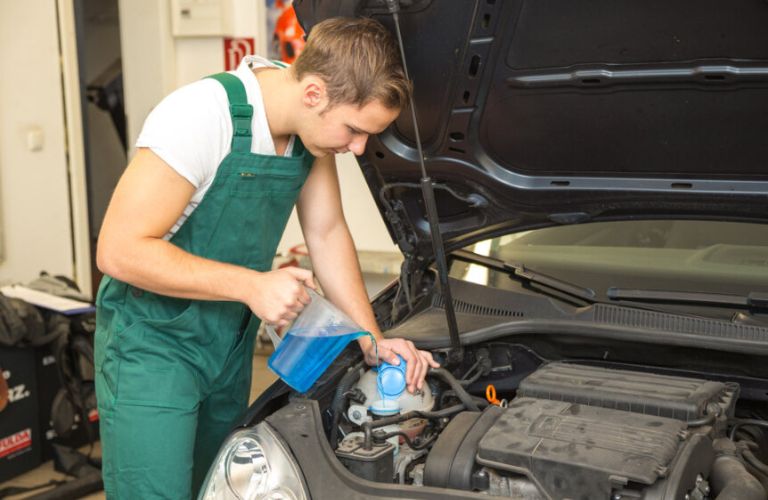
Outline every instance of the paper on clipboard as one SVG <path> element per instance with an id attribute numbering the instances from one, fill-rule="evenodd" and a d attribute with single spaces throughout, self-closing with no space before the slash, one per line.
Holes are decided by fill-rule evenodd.
<path id="1" fill-rule="evenodd" d="M 20 285 L 9 285 L 0 287 L 0 292 L 7 297 L 17 298 L 37 306 L 59 312 L 66 315 L 71 315 L 95 311 L 95 307 L 90 303 L 54 295 L 33 289 Z"/>

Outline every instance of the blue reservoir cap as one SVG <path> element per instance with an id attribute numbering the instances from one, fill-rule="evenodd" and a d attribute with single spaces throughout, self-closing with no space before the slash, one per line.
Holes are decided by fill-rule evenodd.
<path id="1" fill-rule="evenodd" d="M 404 359 L 399 356 L 400 361 L 400 365 L 393 365 L 386 362 L 382 362 L 378 369 L 377 382 L 377 387 L 383 399 L 395 399 L 406 389 L 406 363 Z"/>

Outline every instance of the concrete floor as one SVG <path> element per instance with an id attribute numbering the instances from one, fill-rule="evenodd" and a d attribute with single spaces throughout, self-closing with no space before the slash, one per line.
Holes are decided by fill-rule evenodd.
<path id="1" fill-rule="evenodd" d="M 267 359 L 272 351 L 272 346 L 268 343 L 259 345 L 254 354 L 252 382 L 249 403 L 253 402 L 264 390 L 276 380 L 276 375 L 267 368 Z M 0 483 L 0 489 L 10 486 L 31 486 L 45 483 L 53 479 L 58 480 L 67 480 L 67 476 L 53 470 L 53 461 L 48 461 L 35 469 L 4 483 Z M 388 274 L 364 273 L 367 290 L 370 297 L 374 295 L 392 280 L 394 276 Z M 40 489 L 29 493 L 4 497 L 10 500 L 27 498 L 48 490 Z M 82 497 L 87 500 L 97 500 L 106 498 L 103 492 Z M 100 458 L 101 452 L 100 443 L 96 442 L 92 456 Z M 87 453 L 88 446 L 80 450 Z"/>

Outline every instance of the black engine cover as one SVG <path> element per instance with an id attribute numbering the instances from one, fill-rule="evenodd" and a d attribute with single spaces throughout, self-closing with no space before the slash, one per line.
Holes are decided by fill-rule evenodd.
<path id="1" fill-rule="evenodd" d="M 497 470 L 523 474 L 533 480 L 542 491 L 552 498 L 571 498 L 586 499 L 609 498 L 612 491 L 631 483 L 649 486 L 666 476 L 689 437 L 684 431 L 686 424 L 678 420 L 563 402 L 526 398 L 516 398 L 480 441 L 478 447 L 477 462 Z"/>
<path id="2" fill-rule="evenodd" d="M 491 406 L 483 412 L 464 412 L 457 415 L 441 433 L 426 461 L 424 475 L 424 485 L 429 486 L 455 488 L 465 490 L 471 489 L 471 476 L 476 463 L 476 455 L 479 442 L 502 414 L 504 410 L 496 406 Z"/>

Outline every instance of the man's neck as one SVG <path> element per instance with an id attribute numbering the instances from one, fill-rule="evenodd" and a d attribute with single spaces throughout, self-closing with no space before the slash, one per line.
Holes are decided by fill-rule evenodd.
<path id="1" fill-rule="evenodd" d="M 255 71 L 260 87 L 270 132 L 276 147 L 286 145 L 291 135 L 295 134 L 295 112 L 294 108 L 296 101 L 296 83 L 289 69 L 263 69 Z"/>

